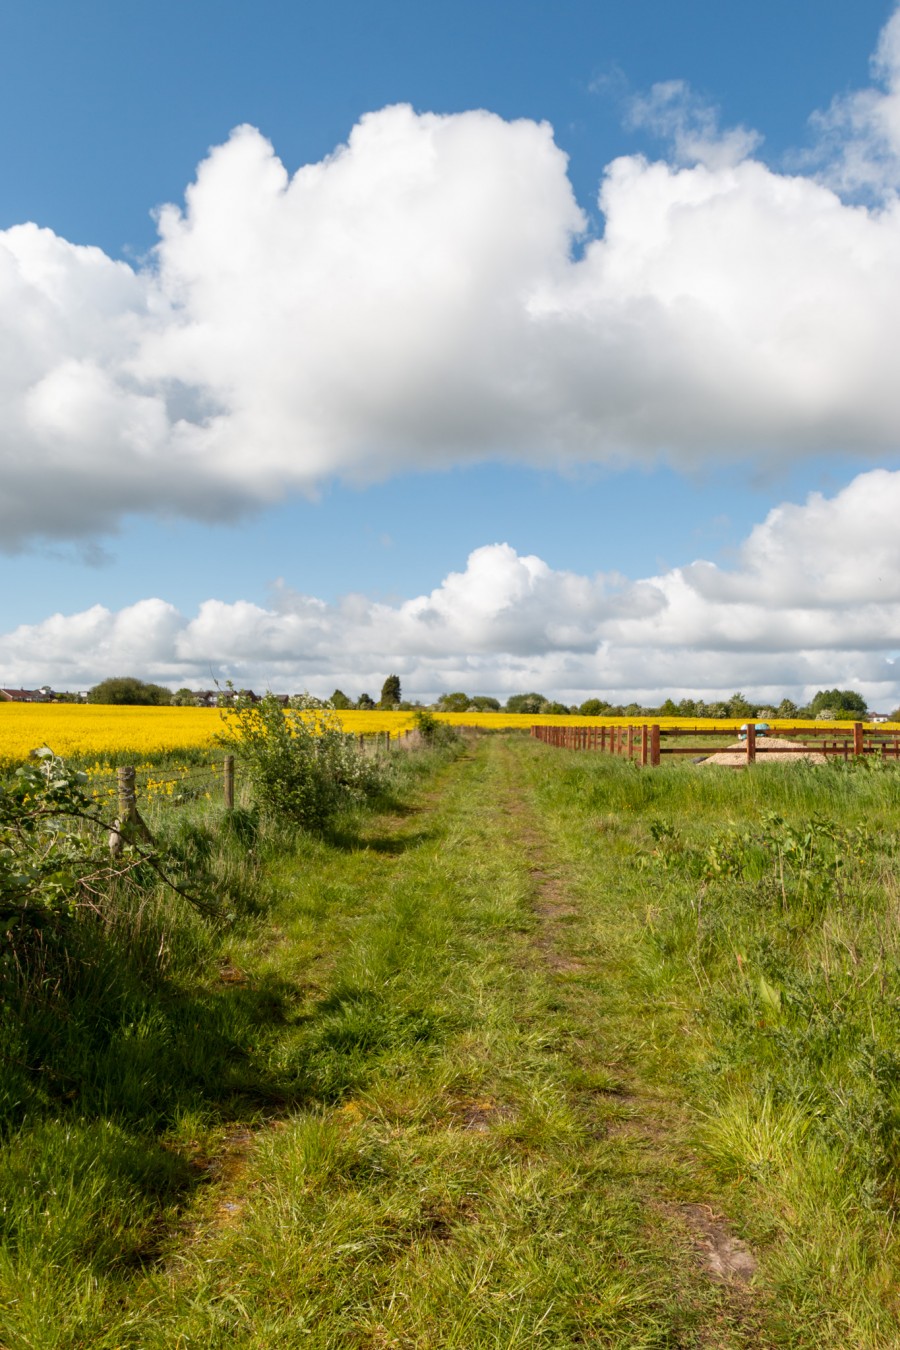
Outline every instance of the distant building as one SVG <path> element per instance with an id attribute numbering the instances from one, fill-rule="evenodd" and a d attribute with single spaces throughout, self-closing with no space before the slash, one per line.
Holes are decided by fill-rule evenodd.
<path id="1" fill-rule="evenodd" d="M 0 700 L 8 701 L 36 703 L 49 702 L 53 700 L 53 691 L 47 686 L 40 689 L 32 690 L 5 688 L 0 688 Z"/>
<path id="2" fill-rule="evenodd" d="M 242 689 L 235 691 L 226 689 L 203 690 L 195 691 L 194 696 L 198 706 L 211 707 L 227 707 L 233 703 L 236 694 L 240 694 L 255 703 L 259 701 L 259 696 L 249 689 Z"/>

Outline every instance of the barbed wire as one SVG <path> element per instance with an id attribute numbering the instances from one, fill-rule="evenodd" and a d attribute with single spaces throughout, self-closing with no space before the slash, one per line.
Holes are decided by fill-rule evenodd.
<path id="1" fill-rule="evenodd" d="M 223 766 L 216 764 L 212 764 L 204 768 L 188 771 L 166 778 L 158 778 L 150 771 L 141 772 L 136 770 L 136 782 L 152 782 L 156 785 L 171 782 L 176 783 L 199 778 L 217 778 L 223 775 Z M 117 769 L 112 769 L 107 772 L 99 773 L 87 773 L 91 782 L 109 782 L 113 783 L 117 781 Z"/>

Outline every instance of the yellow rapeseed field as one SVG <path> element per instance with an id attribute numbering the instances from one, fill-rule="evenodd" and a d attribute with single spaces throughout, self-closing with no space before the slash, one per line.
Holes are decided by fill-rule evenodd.
<path id="1" fill-rule="evenodd" d="M 0 762 L 20 762 L 35 748 L 46 745 L 61 756 L 132 752 L 138 757 L 193 747 L 210 746 L 223 725 L 223 715 L 218 709 L 174 707 L 135 707 L 89 704 L 36 704 L 0 702 Z M 366 735 L 388 731 L 395 738 L 414 725 L 411 713 L 348 711 L 339 715 L 347 732 Z"/>
<path id="2" fill-rule="evenodd" d="M 45 744 L 62 757 L 133 750 L 137 756 L 209 744 L 221 725 L 220 715 L 214 709 L 138 707 L 96 705 L 5 703 L 0 703 L 0 761 L 21 761 L 35 748 Z"/>
<path id="3" fill-rule="evenodd" d="M 0 703 L 0 763 L 20 763 L 33 749 L 45 744 L 61 756 L 133 752 L 136 758 L 192 747 L 211 746 L 222 725 L 222 714 L 218 709 L 171 707 L 133 707 L 98 705 Z M 438 714 L 439 719 L 456 726 L 471 726 L 497 730 L 514 728 L 525 729 L 535 724 L 569 726 L 641 724 L 647 718 L 565 716 L 469 712 Z M 389 732 L 394 739 L 414 726 L 413 712 L 348 711 L 338 714 L 346 732 L 361 735 Z M 696 719 L 654 718 L 662 728 L 726 729 L 739 727 L 742 719 Z M 770 726 L 825 726 L 822 722 L 772 719 Z M 849 730 L 847 723 L 835 723 L 838 729 Z"/>

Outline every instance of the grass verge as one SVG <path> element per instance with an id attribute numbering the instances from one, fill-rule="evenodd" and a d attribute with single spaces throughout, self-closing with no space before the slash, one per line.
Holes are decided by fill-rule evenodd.
<path id="1" fill-rule="evenodd" d="M 13 1349 L 159 1347 L 489 1347 L 892 1346 L 898 1329 L 892 1294 L 890 1075 L 856 1068 L 866 1034 L 891 1052 L 893 820 L 899 779 L 890 771 L 763 769 L 749 776 L 670 768 L 643 773 L 606 757 L 563 753 L 510 737 L 471 743 L 462 758 L 399 756 L 393 788 L 378 814 L 360 813 L 324 837 L 267 838 L 263 831 L 220 847 L 211 819 L 186 815 L 178 829 L 209 876 L 231 877 L 230 921 L 146 917 L 145 964 L 161 931 L 174 950 L 140 1016 L 138 993 L 109 995 L 90 1031 L 103 1065 L 78 1064 L 87 1088 L 49 1092 L 10 1130 L 0 1169 L 5 1236 L 0 1272 L 0 1343 Z M 744 1239 L 760 1263 L 753 1281 L 735 1274 Z M 827 1013 L 838 1033 L 819 1042 L 809 1033 Z"/>
<path id="2" fill-rule="evenodd" d="M 900 774 L 894 766 L 875 762 L 756 766 L 749 774 L 674 766 L 646 773 L 601 756 L 563 755 L 551 773 L 539 751 L 524 755 L 523 773 L 554 842 L 576 881 L 581 912 L 594 921 L 586 941 L 606 944 L 619 993 L 624 1072 L 679 1103 L 681 1144 L 713 1178 L 720 1201 L 760 1256 L 759 1282 L 771 1288 L 787 1320 L 781 1334 L 788 1345 L 890 1347 L 900 1340 L 896 1272 L 899 1253 L 894 1228 L 900 1120 L 900 1064 L 896 1012 L 900 997 L 896 820 L 900 797 Z"/>

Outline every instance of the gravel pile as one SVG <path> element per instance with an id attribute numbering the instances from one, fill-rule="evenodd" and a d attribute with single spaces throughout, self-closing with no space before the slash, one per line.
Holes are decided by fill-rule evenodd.
<path id="1" fill-rule="evenodd" d="M 758 739 L 757 746 L 758 755 L 757 762 L 768 763 L 773 761 L 792 762 L 807 762 L 823 764 L 827 761 L 823 752 L 810 749 L 801 754 L 796 752 L 797 743 L 781 738 L 767 736 Z M 746 765 L 746 742 L 738 740 L 721 752 L 716 753 L 702 761 L 702 765 L 717 765 L 729 767 L 742 767 Z M 759 753 L 762 747 L 766 749 Z"/>

